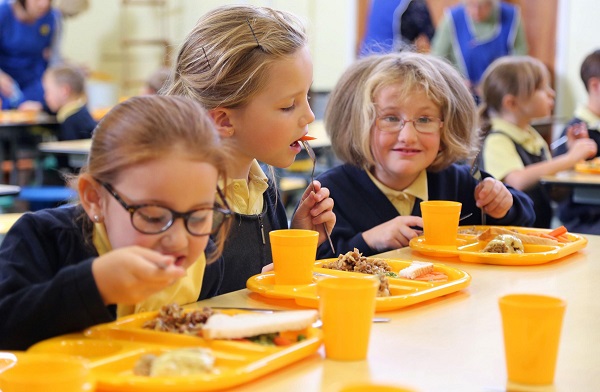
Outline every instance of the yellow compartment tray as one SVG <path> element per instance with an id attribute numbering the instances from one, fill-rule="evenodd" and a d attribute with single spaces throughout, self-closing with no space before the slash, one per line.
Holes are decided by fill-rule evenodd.
<path id="1" fill-rule="evenodd" d="M 587 244 L 588 240 L 579 234 L 567 233 L 570 242 L 553 245 L 542 245 L 524 244 L 524 253 L 520 254 L 498 253 L 487 253 L 481 252 L 488 242 L 478 240 L 477 236 L 490 226 L 461 226 L 458 230 L 458 235 L 456 246 L 437 246 L 427 244 L 424 236 L 413 238 L 409 244 L 411 249 L 422 254 L 433 257 L 458 257 L 460 261 L 475 263 L 518 266 L 542 264 L 559 259 L 583 249 Z M 503 228 L 525 234 L 536 232 L 549 232 L 552 230 L 546 229 L 507 226 L 500 226 Z"/>
<path id="2" fill-rule="evenodd" d="M 436 282 L 429 282 L 398 278 L 388 278 L 391 297 L 376 297 L 376 312 L 388 311 L 402 308 L 464 289 L 470 284 L 471 276 L 464 271 L 441 264 L 434 264 L 434 270 L 445 273 L 448 277 L 448 281 Z M 313 282 L 307 285 L 276 285 L 273 271 L 253 276 L 247 282 L 248 289 L 268 298 L 293 299 L 298 305 L 313 308 L 318 308 L 318 297 L 316 287 L 317 280 L 326 277 L 353 277 L 370 279 L 373 275 L 321 268 L 322 264 L 336 259 L 319 260 L 315 263 Z M 385 259 L 395 273 L 410 265 L 412 261 L 389 259 Z"/>
<path id="3" fill-rule="evenodd" d="M 582 162 L 577 163 L 575 166 L 575 171 L 582 173 L 599 174 L 600 174 L 600 158 L 594 158 L 594 159 Z"/>
<path id="4" fill-rule="evenodd" d="M 252 342 L 217 340 L 206 340 L 201 337 L 142 329 L 140 325 L 156 316 L 157 312 L 148 312 L 122 318 L 112 323 L 102 324 L 88 329 L 81 334 L 65 335 L 40 342 L 30 348 L 28 352 L 60 353 L 79 356 L 87 359 L 97 382 L 97 391 L 134 392 L 149 392 L 176 391 L 181 392 L 221 390 L 242 384 L 270 373 L 315 353 L 322 344 L 321 330 L 312 327 L 298 332 L 307 338 L 284 347 L 260 345 Z M 216 358 L 214 372 L 189 376 L 161 377 L 138 376 L 133 374 L 134 365 L 143 354 L 160 354 L 173 349 L 194 346 L 206 347 L 212 350 Z M 233 314 L 240 311 L 218 311 Z"/>

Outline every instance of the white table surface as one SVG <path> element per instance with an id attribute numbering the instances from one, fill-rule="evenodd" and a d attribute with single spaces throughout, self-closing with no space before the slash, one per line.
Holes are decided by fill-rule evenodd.
<path id="1" fill-rule="evenodd" d="M 405 249 L 385 253 L 383 257 L 441 262 L 468 272 L 472 277 L 471 285 L 465 290 L 399 310 L 377 314 L 391 319 L 391 323 L 373 324 L 368 361 L 340 362 L 324 359 L 324 348 L 320 349 L 318 353 L 272 374 L 235 389 L 239 391 L 339 391 L 342 386 L 351 383 L 368 381 L 401 385 L 421 391 L 505 391 L 507 387 L 501 320 L 497 298 L 510 293 L 537 293 L 562 297 L 567 303 L 554 386 L 538 389 L 553 391 L 600 391 L 600 284 L 600 236 L 590 236 L 588 246 L 580 252 L 550 263 L 536 266 L 500 266 L 466 263 L 453 259 L 431 259 Z M 201 306 L 221 306 L 275 308 L 294 307 L 293 302 L 286 300 L 269 300 L 245 289 L 199 302 Z"/>

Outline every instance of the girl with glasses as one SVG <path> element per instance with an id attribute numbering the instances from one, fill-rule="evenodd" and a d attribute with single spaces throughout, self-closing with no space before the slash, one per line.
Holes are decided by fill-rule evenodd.
<path id="1" fill-rule="evenodd" d="M 198 103 L 182 97 L 143 96 L 130 99 L 112 109 L 95 128 L 88 162 L 75 180 L 81 204 L 25 214 L 8 232 L 0 248 L 0 312 L 3 316 L 0 322 L 0 349 L 25 349 L 33 343 L 57 335 L 78 331 L 95 324 L 113 321 L 115 317 L 143 311 L 157 310 L 169 303 L 187 304 L 215 294 L 219 282 L 210 290 L 201 287 L 207 262 L 221 272 L 223 263 L 218 261 L 226 232 L 220 229 L 229 215 L 228 208 L 216 204 L 217 179 L 225 176 L 226 152 L 208 115 Z"/>
<path id="2" fill-rule="evenodd" d="M 221 6 L 202 16 L 185 40 L 178 53 L 172 80 L 166 88 L 166 95 L 183 95 L 195 99 L 208 109 L 225 144 L 230 148 L 229 161 L 231 165 L 230 180 L 221 182 L 227 191 L 228 202 L 235 214 L 231 233 L 224 248 L 225 276 L 220 294 L 245 288 L 247 279 L 261 271 L 272 259 L 268 233 L 272 230 L 289 228 L 285 209 L 272 178 L 268 178 L 260 167 L 259 162 L 279 168 L 289 167 L 301 149 L 300 139 L 307 134 L 307 127 L 315 118 L 307 99 L 313 76 L 313 67 L 304 27 L 298 19 L 289 13 L 268 8 L 245 5 Z M 291 228 L 318 230 L 320 243 L 326 241 L 325 225 L 330 232 L 335 223 L 335 216 L 332 212 L 333 203 L 328 190 L 316 182 L 309 184 L 291 221 Z"/>
<path id="3" fill-rule="evenodd" d="M 325 115 L 325 123 L 335 154 L 345 163 L 322 174 L 318 179 L 322 185 L 328 187 L 336 202 L 334 206 L 337 222 L 331 236 L 337 251 L 342 254 L 357 247 L 365 256 L 407 246 L 410 240 L 419 235 L 423 225 L 419 202 L 429 200 L 452 200 L 462 202 L 462 216 L 473 215 L 461 222 L 466 225 L 482 225 L 480 208 L 484 210 L 489 225 L 530 225 L 534 218 L 531 201 L 523 193 L 508 188 L 484 172 L 482 182 L 471 176 L 470 166 L 458 162 L 473 162 L 477 153 L 478 138 L 475 130 L 476 110 L 473 100 L 459 73 L 444 61 L 432 56 L 405 52 L 363 58 L 351 65 L 338 82 L 330 96 Z M 328 247 L 320 245 L 317 258 L 334 257 Z"/>

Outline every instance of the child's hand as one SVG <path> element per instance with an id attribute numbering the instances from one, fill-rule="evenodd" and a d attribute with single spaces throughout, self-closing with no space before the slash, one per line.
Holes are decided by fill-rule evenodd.
<path id="1" fill-rule="evenodd" d="M 5 96 L 10 97 L 14 94 L 14 80 L 7 74 L 1 71 L 0 72 L 0 93 Z"/>
<path id="2" fill-rule="evenodd" d="M 594 140 L 589 138 L 580 138 L 573 141 L 566 155 L 570 157 L 572 161 L 573 165 L 578 162 L 586 159 L 594 157 L 596 155 L 598 146 Z"/>
<path id="3" fill-rule="evenodd" d="M 585 122 L 580 122 L 569 127 L 566 132 L 567 140 L 567 145 L 568 149 L 571 149 L 575 140 L 589 138 L 589 135 L 587 125 Z"/>
<path id="4" fill-rule="evenodd" d="M 502 182 L 491 177 L 487 177 L 479 183 L 475 189 L 475 198 L 477 207 L 483 208 L 486 214 L 494 218 L 499 219 L 504 217 L 512 206 L 513 204 L 513 198 L 510 192 Z"/>
<path id="5" fill-rule="evenodd" d="M 315 192 L 312 191 L 313 187 L 310 183 L 302 196 L 301 201 L 292 219 L 291 228 L 314 230 L 319 232 L 319 245 L 327 239 L 323 223 L 327 226 L 327 230 L 331 233 L 336 221 L 336 217 L 332 210 L 334 205 L 333 199 L 329 197 L 329 190 L 326 188 L 322 188 L 319 181 L 313 181 Z"/>
<path id="6" fill-rule="evenodd" d="M 400 248 L 408 246 L 411 239 L 419 236 L 422 232 L 410 227 L 423 227 L 423 221 L 421 217 L 413 216 L 399 216 L 362 233 L 364 241 L 373 249 L 379 251 L 383 251 Z"/>
<path id="7" fill-rule="evenodd" d="M 271 263 L 265 266 L 261 269 L 261 273 L 264 273 L 269 272 L 274 270 L 274 265 L 275 264 Z"/>
<path id="8" fill-rule="evenodd" d="M 137 246 L 131 246 L 117 249 L 95 259 L 92 264 L 92 273 L 105 304 L 134 304 L 140 302 L 149 296 L 169 286 L 186 274 L 185 269 L 174 265 L 174 258 L 149 249 Z"/>

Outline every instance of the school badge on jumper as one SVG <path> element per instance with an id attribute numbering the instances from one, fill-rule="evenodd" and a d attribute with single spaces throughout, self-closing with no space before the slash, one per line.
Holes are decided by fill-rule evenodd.
<path id="1" fill-rule="evenodd" d="M 50 28 L 49 24 L 43 24 L 42 26 L 41 24 L 39 31 L 42 36 L 47 36 L 50 32 Z"/>

